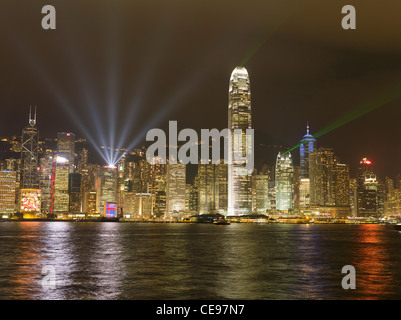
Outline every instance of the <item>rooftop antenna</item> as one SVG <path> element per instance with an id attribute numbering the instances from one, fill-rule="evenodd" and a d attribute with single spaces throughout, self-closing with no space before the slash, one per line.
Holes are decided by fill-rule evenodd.
<path id="1" fill-rule="evenodd" d="M 30 105 L 29 118 L 29 123 L 32 127 L 33 126 L 36 124 L 36 105 L 35 107 L 34 116 L 32 119 L 32 108 Z"/>

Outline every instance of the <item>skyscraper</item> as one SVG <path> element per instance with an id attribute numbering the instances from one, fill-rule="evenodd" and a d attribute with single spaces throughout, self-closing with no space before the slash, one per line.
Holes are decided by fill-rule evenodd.
<path id="1" fill-rule="evenodd" d="M 293 202 L 294 194 L 294 187 L 293 176 L 294 172 L 292 158 L 290 152 L 286 153 L 279 152 L 277 156 L 275 176 L 276 190 L 276 210 L 292 210 L 294 207 L 294 200 Z"/>
<path id="2" fill-rule="evenodd" d="M 103 166 L 105 167 L 99 167 L 96 173 L 96 184 L 97 202 L 96 206 L 99 213 L 103 213 L 105 209 L 106 202 L 117 202 L 117 184 L 118 178 L 117 180 L 118 174 L 116 167 Z"/>
<path id="3" fill-rule="evenodd" d="M 77 173 L 70 173 L 69 176 L 69 212 L 72 213 L 78 213 L 82 212 L 82 203 L 81 182 L 81 174 Z"/>
<path id="4" fill-rule="evenodd" d="M 337 159 L 332 149 L 330 148 L 322 148 L 310 153 L 309 158 L 310 193 L 310 206 L 335 206 L 336 193 L 335 184 L 335 174 Z"/>
<path id="5" fill-rule="evenodd" d="M 316 140 L 309 132 L 309 124 L 307 124 L 307 131 L 303 138 L 300 142 L 301 143 L 300 148 L 300 178 L 303 179 L 309 179 L 309 155 L 316 150 Z"/>
<path id="6" fill-rule="evenodd" d="M 231 75 L 229 84 L 228 109 L 228 127 L 231 131 L 232 142 L 231 149 L 231 162 L 228 169 L 228 214 L 233 215 L 246 214 L 252 210 L 252 188 L 251 175 L 245 167 L 246 155 L 252 153 L 252 143 L 251 136 L 247 134 L 246 130 L 252 128 L 251 115 L 251 99 L 250 80 L 247 70 L 243 67 L 236 67 Z"/>
<path id="7" fill-rule="evenodd" d="M 335 206 L 341 206 L 346 207 L 350 206 L 350 185 L 349 166 L 346 164 L 337 163 L 335 167 Z"/>
<path id="8" fill-rule="evenodd" d="M 301 210 L 306 209 L 308 209 L 310 206 L 310 179 L 309 179 L 303 178 L 305 179 L 300 179 L 299 196 L 299 206 Z"/>
<path id="9" fill-rule="evenodd" d="M 75 134 L 71 133 L 59 132 L 61 133 L 57 133 L 57 154 L 61 157 L 68 160 L 69 164 L 69 173 L 73 173 L 74 171 L 75 157 Z"/>
<path id="10" fill-rule="evenodd" d="M 199 164 L 197 177 L 198 179 L 198 206 L 199 214 L 218 213 L 225 214 L 227 211 L 227 165 L 222 163 L 218 164 L 207 163 L 209 164 Z"/>
<path id="11" fill-rule="evenodd" d="M 11 214 L 15 212 L 16 188 L 16 179 L 17 179 L 15 171 L 9 171 L 5 170 L 0 172 L 0 213 L 4 215 L 5 214 Z"/>
<path id="12" fill-rule="evenodd" d="M 39 162 L 38 154 L 39 148 L 38 144 L 39 142 L 39 131 L 36 125 L 36 106 L 35 111 L 33 117 L 31 107 L 29 114 L 29 124 L 23 129 L 22 134 L 21 164 L 21 189 L 32 188 L 39 188 L 39 170 L 38 172 Z"/>
<path id="13" fill-rule="evenodd" d="M 358 216 L 365 217 L 377 217 L 379 214 L 379 207 L 378 203 L 379 191 L 379 183 L 377 179 L 376 175 L 373 171 L 373 165 L 371 160 L 364 158 L 360 161 L 360 165 L 358 169 L 357 187 L 358 197 Z"/>
<path id="14" fill-rule="evenodd" d="M 257 212 L 265 213 L 270 208 L 269 197 L 269 176 L 262 174 L 252 175 L 252 211 Z"/>
<path id="15" fill-rule="evenodd" d="M 40 186 L 42 197 L 41 209 L 43 213 L 50 213 L 51 200 L 50 202 L 51 196 L 51 179 L 53 163 L 53 154 L 52 150 L 46 150 L 44 156 L 40 160 Z"/>
<path id="16" fill-rule="evenodd" d="M 50 213 L 59 214 L 67 214 L 69 210 L 69 160 L 56 154 L 56 156 L 54 159 L 52 170 L 51 183 L 51 206 Z"/>
<path id="17" fill-rule="evenodd" d="M 186 206 L 186 165 L 181 163 L 175 164 L 167 164 L 166 176 L 167 180 L 166 187 L 166 216 L 180 216 L 184 215 L 185 210 Z"/>

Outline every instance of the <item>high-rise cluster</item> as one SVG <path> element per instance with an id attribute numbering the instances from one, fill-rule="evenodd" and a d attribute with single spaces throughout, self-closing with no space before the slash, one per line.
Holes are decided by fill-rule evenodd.
<path id="1" fill-rule="evenodd" d="M 59 132 L 55 139 L 39 139 L 36 108 L 29 111 L 28 125 L 23 129 L 21 137 L 4 138 L 0 142 L 9 144 L 7 148 L 19 156 L 0 159 L 0 214 L 5 217 L 15 214 L 27 218 L 50 217 L 64 218 L 113 217 L 117 216 L 135 219 L 164 218 L 185 218 L 195 215 L 223 214 L 233 216 L 262 214 L 281 215 L 379 217 L 384 215 L 401 216 L 401 174 L 394 179 L 387 177 L 382 181 L 376 174 L 371 160 L 364 158 L 360 161 L 357 174 L 353 177 L 349 165 L 341 162 L 332 148 L 318 146 L 307 123 L 306 133 L 300 141 L 298 164 L 289 150 L 283 150 L 274 155 L 275 163 L 265 163 L 250 171 L 246 166 L 249 154 L 253 154 L 253 138 L 249 134 L 252 125 L 250 77 L 245 67 L 236 67 L 231 74 L 229 81 L 228 100 L 229 160 L 199 162 L 193 180 L 188 173 L 188 166 L 182 163 L 164 163 L 158 156 L 148 161 L 145 148 L 138 148 L 125 154 L 115 166 L 105 166 L 90 162 L 89 148 L 71 132 Z"/>

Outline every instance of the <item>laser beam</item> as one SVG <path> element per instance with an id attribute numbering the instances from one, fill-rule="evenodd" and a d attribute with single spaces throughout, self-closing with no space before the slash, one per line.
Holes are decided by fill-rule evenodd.
<path id="1" fill-rule="evenodd" d="M 364 102 L 352 110 L 348 113 L 337 119 L 313 135 L 314 139 L 320 137 L 330 132 L 347 124 L 352 121 L 362 117 L 367 114 L 387 104 L 400 98 L 401 96 L 401 81 L 389 89 L 379 94 Z M 297 148 L 308 141 L 300 143 L 285 152 L 285 154 Z"/>

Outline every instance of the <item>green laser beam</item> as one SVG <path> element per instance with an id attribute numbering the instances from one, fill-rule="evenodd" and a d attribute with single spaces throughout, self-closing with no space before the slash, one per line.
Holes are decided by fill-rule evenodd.
<path id="1" fill-rule="evenodd" d="M 389 90 L 372 98 L 371 100 L 366 101 L 348 113 L 339 118 L 312 136 L 315 138 L 315 139 L 334 130 L 347 124 L 352 121 L 361 117 L 401 97 L 401 81 Z M 305 141 L 298 144 L 292 148 L 286 151 L 285 153 L 289 152 L 308 142 L 309 141 Z"/>
<path id="2" fill-rule="evenodd" d="M 270 38 L 288 19 L 294 12 L 298 9 L 299 5 L 292 5 L 292 10 L 288 10 L 288 7 L 286 8 L 284 16 L 282 16 L 278 23 L 275 24 L 271 29 L 269 28 L 266 29 L 264 38 L 260 40 L 248 51 L 246 55 L 242 61 L 239 65 L 240 67 L 244 67 L 247 62 L 251 59 Z"/>

